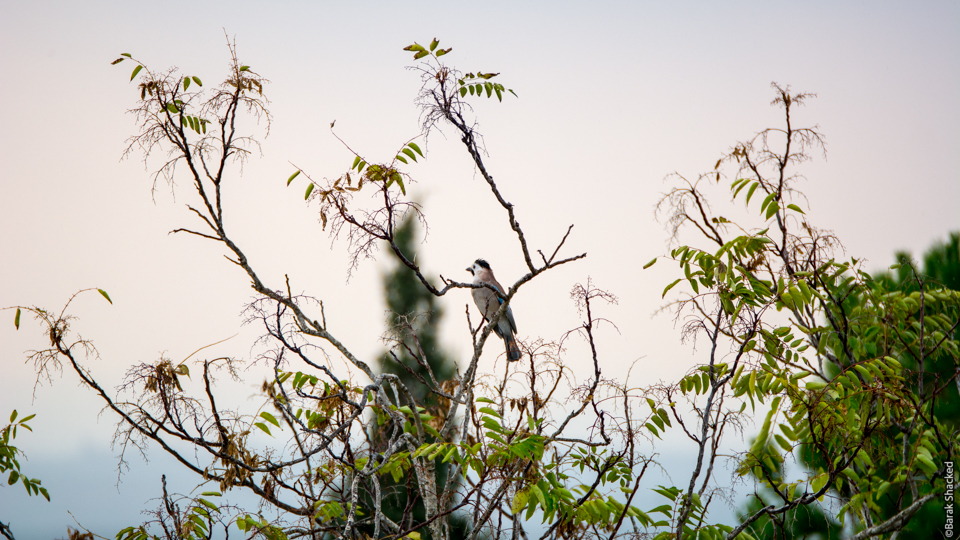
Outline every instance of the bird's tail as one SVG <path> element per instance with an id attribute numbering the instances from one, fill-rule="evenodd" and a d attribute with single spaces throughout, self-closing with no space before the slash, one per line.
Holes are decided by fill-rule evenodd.
<path id="1" fill-rule="evenodd" d="M 517 361 L 521 359 L 522 354 L 513 336 L 505 336 L 504 340 L 506 348 L 506 352 L 508 361 Z"/>

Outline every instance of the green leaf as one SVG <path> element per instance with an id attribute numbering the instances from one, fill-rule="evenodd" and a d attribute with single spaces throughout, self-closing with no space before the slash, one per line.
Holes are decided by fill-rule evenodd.
<path id="1" fill-rule="evenodd" d="M 878 500 L 885 495 L 891 486 L 891 482 L 886 481 L 881 484 L 876 493 L 876 499 Z"/>
<path id="2" fill-rule="evenodd" d="M 289 186 L 292 181 L 302 172 L 299 169 L 293 173 L 288 179 L 287 182 L 287 186 Z"/>
<path id="3" fill-rule="evenodd" d="M 434 38 L 429 47 L 429 49 L 431 52 L 435 50 L 439 43 L 437 39 L 435 38 Z"/>
<path id="4" fill-rule="evenodd" d="M 191 78 L 193 82 L 197 84 L 198 86 L 202 86 L 202 82 L 201 81 L 198 77 L 194 76 L 191 77 Z"/>
<path id="5" fill-rule="evenodd" d="M 490 415 L 495 417 L 499 419 L 502 419 L 502 417 L 498 412 L 491 408 L 487 407 L 482 407 L 478 409 L 478 411 L 484 414 Z M 12 418 L 11 421 L 12 423 Z"/>
<path id="6" fill-rule="evenodd" d="M 17 410 L 13 410 L 11 414 L 9 422 L 12 423 L 14 422 L 18 414 Z"/>
<path id="7" fill-rule="evenodd" d="M 166 105 L 166 109 L 171 113 L 176 114 L 180 112 L 176 105 L 175 104 L 171 102 Z"/>
<path id="8" fill-rule="evenodd" d="M 416 155 L 415 155 L 413 151 L 407 148 L 405 148 L 401 151 L 408 156 L 415 162 L 417 161 Z"/>
<path id="9" fill-rule="evenodd" d="M 141 65 L 137 65 L 133 71 L 130 78 L 131 82 L 142 69 L 144 67 Z"/>
<path id="10" fill-rule="evenodd" d="M 657 262 L 657 258 L 654 258 L 643 266 L 643 267 L 641 268 L 646 269 L 652 266 Z"/>
<path id="11" fill-rule="evenodd" d="M 112 301 L 109 296 L 107 292 L 101 289 L 98 289 L 98 291 L 112 306 Z"/>
<path id="12" fill-rule="evenodd" d="M 534 495 L 539 502 L 542 508 L 546 509 L 546 500 L 544 495 L 542 491 L 539 487 L 535 485 L 530 485 L 529 492 Z"/>
<path id="13" fill-rule="evenodd" d="M 394 158 L 396 159 L 404 163 L 404 164 L 408 164 L 407 160 L 403 157 L 399 155 L 398 155 Z"/>
<path id="14" fill-rule="evenodd" d="M 362 160 L 360 157 L 361 156 L 356 156 L 351 167 L 351 170 L 356 168 L 357 166 Z"/>
<path id="15" fill-rule="evenodd" d="M 515 514 L 521 512 L 527 505 L 529 497 L 529 491 L 518 491 L 515 495 L 511 507 L 511 511 Z"/>
<path id="16" fill-rule="evenodd" d="M 206 525 L 203 520 L 204 519 L 195 513 L 189 516 L 189 521 L 193 523 L 197 529 L 205 533 L 206 531 Z M 198 508 L 194 510 L 196 512 L 201 509 Z"/>
<path id="17" fill-rule="evenodd" d="M 17 470 L 11 470 L 10 474 L 8 478 L 8 485 L 12 485 L 16 483 L 17 482 L 19 478 L 19 474 Z"/>
<path id="18" fill-rule="evenodd" d="M 398 172 L 394 171 L 394 172 L 391 176 L 391 181 L 395 181 L 399 186 L 403 195 L 406 195 L 406 192 L 402 177 Z"/>
<path id="19" fill-rule="evenodd" d="M 19 328 L 21 312 L 20 308 L 17 308 L 15 316 L 15 327 L 18 331 Z"/>
<path id="20" fill-rule="evenodd" d="M 467 90 L 468 91 L 466 87 L 461 87 L 459 91 L 461 97 L 463 97 L 467 94 Z"/>
<path id="21" fill-rule="evenodd" d="M 256 422 L 254 425 L 269 435 L 273 436 L 272 435 L 268 428 L 264 423 L 260 422 Z"/>
<path id="22" fill-rule="evenodd" d="M 241 66 L 239 69 L 239 71 L 244 72 L 242 71 L 247 71 L 250 69 L 249 66 Z"/>
<path id="23" fill-rule="evenodd" d="M 209 491 L 201 493 L 201 496 L 222 496 L 221 492 L 215 491 Z"/>
<path id="24" fill-rule="evenodd" d="M 793 204 L 789 204 L 788 203 L 787 208 L 793 210 L 802 214 L 805 214 L 797 205 Z"/>
<path id="25" fill-rule="evenodd" d="M 765 219 L 770 219 L 776 212 L 780 210 L 779 206 L 774 200 L 767 206 Z"/>
<path id="26" fill-rule="evenodd" d="M 932 475 L 934 473 L 938 470 L 937 466 L 930 458 L 925 455 L 918 453 L 915 458 L 919 465 L 919 468 L 925 472 Z"/>
<path id="27" fill-rule="evenodd" d="M 424 157 L 424 156 L 421 150 L 417 144 L 413 142 L 409 142 L 407 146 L 411 148 L 415 151 L 422 157 Z"/>
<path id="28" fill-rule="evenodd" d="M 259 416 L 265 419 L 279 428 L 281 426 L 280 425 L 276 418 L 271 414 L 269 412 L 263 411 Z"/>
<path id="29" fill-rule="evenodd" d="M 678 278 L 664 289 L 662 296 L 662 298 L 665 298 L 665 296 L 670 289 L 671 289 L 678 283 L 682 280 L 682 278 Z"/>
<path id="30" fill-rule="evenodd" d="M 662 505 L 648 511 L 648 513 L 661 513 L 668 517 L 672 515 L 672 505 Z M 660 492 L 659 490 L 653 490 L 655 491 Z"/>
<path id="31" fill-rule="evenodd" d="M 129 58 L 132 58 L 131 54 L 127 53 L 121 53 L 121 57 L 122 56 Z"/>
<path id="32" fill-rule="evenodd" d="M 771 408 L 766 417 L 763 423 L 760 431 L 750 449 L 750 454 L 758 458 L 760 457 L 764 446 L 769 438 L 771 423 L 778 410 L 778 406 L 781 400 L 781 396 L 776 396 L 771 403 Z"/>
<path id="33" fill-rule="evenodd" d="M 742 189 L 746 187 L 748 183 L 746 179 L 741 178 L 734 181 L 731 185 L 731 189 L 735 189 L 734 190 L 733 198 L 736 198 Z"/>
<path id="34" fill-rule="evenodd" d="M 792 452 L 793 448 L 785 438 L 779 434 L 775 434 L 774 437 L 778 444 L 787 452 Z"/>
<path id="35" fill-rule="evenodd" d="M 443 49 L 436 51 L 435 56 L 438 57 L 442 56 L 452 51 L 452 48 L 446 48 L 448 49 Z"/>
<path id="36" fill-rule="evenodd" d="M 421 50 L 414 55 L 414 59 L 417 60 L 422 58 L 428 55 L 429 54 L 426 50 Z"/>
<path id="37" fill-rule="evenodd" d="M 305 196 L 305 200 L 309 199 L 310 195 L 314 189 L 315 185 L 311 182 L 308 186 L 306 190 Z"/>
<path id="38" fill-rule="evenodd" d="M 760 207 L 761 212 L 765 212 L 768 206 L 775 198 L 775 193 L 770 193 L 765 197 L 763 203 L 762 201 L 761 208 Z"/>
<path id="39" fill-rule="evenodd" d="M 428 445 L 420 447 L 413 455 L 414 458 L 418 458 L 424 455 L 426 455 L 434 451 L 442 443 L 435 442 Z"/>
<path id="40" fill-rule="evenodd" d="M 482 416 L 481 422 L 485 428 L 497 433 L 503 433 L 503 427 L 497 422 L 492 418 L 488 416 Z"/>
<path id="41" fill-rule="evenodd" d="M 123 58 L 119 58 L 111 62 L 111 65 L 115 65 L 123 61 L 125 59 Z"/>
<path id="42" fill-rule="evenodd" d="M 183 80 L 183 89 L 185 92 L 188 88 L 191 82 L 191 80 L 189 77 L 185 77 Z"/>
<path id="43" fill-rule="evenodd" d="M 749 205 L 750 200 L 755 191 L 759 185 L 759 182 L 754 182 L 748 190 L 746 197 L 746 205 Z"/>

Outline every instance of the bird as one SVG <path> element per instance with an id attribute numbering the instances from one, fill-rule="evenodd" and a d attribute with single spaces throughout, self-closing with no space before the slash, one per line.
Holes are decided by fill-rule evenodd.
<path id="1" fill-rule="evenodd" d="M 514 337 L 517 331 L 516 323 L 510 306 L 508 306 L 505 313 L 494 328 L 494 332 L 504 340 L 508 361 L 518 361 L 522 355 Z M 472 295 L 474 300 L 485 320 L 489 322 L 499 309 L 504 300 L 487 287 L 473 288 Z M 473 284 L 487 284 L 493 286 L 500 294 L 505 294 L 503 287 L 496 280 L 488 262 L 482 259 L 478 259 L 466 270 L 474 276 Z"/>

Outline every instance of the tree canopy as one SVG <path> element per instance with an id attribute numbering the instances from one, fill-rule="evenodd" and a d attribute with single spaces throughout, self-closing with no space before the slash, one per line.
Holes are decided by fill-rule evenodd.
<path id="1" fill-rule="evenodd" d="M 657 208 L 675 243 L 669 254 L 646 262 L 674 265 L 676 279 L 665 285 L 662 296 L 682 324 L 681 337 L 697 342 L 699 363 L 678 381 L 632 384 L 603 377 L 604 357 L 596 329 L 607 322 L 601 311 L 617 297 L 587 281 L 570 292 L 582 322 L 556 339 L 524 339 L 525 360 L 502 364 L 500 373 L 483 372 L 478 364 L 494 326 L 525 287 L 564 264 L 589 265 L 587 253 L 569 247 L 572 223 L 552 246 L 537 246 L 529 239 L 483 145 L 471 102 L 516 97 L 495 72 L 461 71 L 447 61 L 452 49 L 433 41 L 406 47 L 423 84 L 417 98 L 423 129 L 386 156 L 369 156 L 343 140 L 354 160 L 332 179 L 295 167 L 285 184 L 298 187 L 325 230 L 348 239 L 349 266 L 382 253 L 398 265 L 412 297 L 393 299 L 402 312 L 389 340 L 395 362 L 372 366 L 340 338 L 321 299 L 325 291 L 301 294 L 288 277 L 275 283 L 262 275 L 231 227 L 227 199 L 237 169 L 258 146 L 249 118 L 270 124 L 264 77 L 232 55 L 228 76 L 216 87 L 205 86 L 200 76 L 153 70 L 126 52 L 113 63 L 129 66 L 138 91 L 134 110 L 139 126 L 128 151 L 166 156 L 154 179 L 190 185 L 187 207 L 194 219 L 173 231 L 212 242 L 247 279 L 256 296 L 247 309 L 248 320 L 262 327 L 260 364 L 266 372 L 255 407 L 224 407 L 217 379 L 247 376 L 236 357 L 203 357 L 178 363 L 165 358 L 131 366 L 123 389 L 134 397 L 123 400 L 99 382 L 88 362 L 99 354 L 91 341 L 73 332 L 70 302 L 59 313 L 35 306 L 11 306 L 18 328 L 25 313 L 44 329 L 49 344 L 30 355 L 40 374 L 63 365 L 97 395 L 116 419 L 122 448 L 157 447 L 194 473 L 202 492 L 189 497 L 165 492 L 154 520 L 119 531 L 116 538 L 212 538 L 216 531 L 239 528 L 247 538 L 452 538 L 529 538 L 754 538 L 768 522 L 799 509 L 828 513 L 860 539 L 904 531 L 921 509 L 943 503 L 957 446 L 958 428 L 939 405 L 957 386 L 959 292 L 913 273 L 894 289 L 864 270 L 858 258 L 838 259 L 838 239 L 809 220 L 796 184 L 799 168 L 823 147 L 819 129 L 794 125 L 796 109 L 815 96 L 774 83 L 773 92 L 784 121 L 732 146 L 707 172 L 690 178 L 678 174 Z M 526 272 L 503 290 L 432 274 L 410 250 L 410 220 L 429 220 L 429 208 L 410 200 L 406 187 L 416 180 L 416 163 L 427 157 L 417 140 L 439 129 L 452 129 L 501 214 L 516 240 L 512 247 Z M 457 290 L 487 287 L 503 302 L 489 322 L 468 310 L 466 330 L 473 352 L 451 369 L 425 320 L 433 299 Z M 713 519 L 710 512 L 728 490 L 721 464 L 758 483 L 769 496 L 731 525 Z M 668 431 L 680 431 L 695 451 L 695 461 L 675 485 L 649 485 L 661 438 Z M 761 428 L 747 452 L 728 455 L 729 437 L 756 415 Z M 242 509 L 218 502 L 228 490 L 247 490 L 261 503 Z M 589 353 L 575 374 L 565 348 L 571 339 L 582 339 Z M 746 207 L 742 219 L 713 211 L 728 196 Z M 390 486 L 406 486 L 406 506 L 387 512 Z M 652 491 L 664 500 L 652 508 L 634 504 L 638 492 Z M 799 454 L 806 468 L 794 472 L 783 465 Z M 836 510 L 817 506 L 827 497 L 843 503 Z"/>

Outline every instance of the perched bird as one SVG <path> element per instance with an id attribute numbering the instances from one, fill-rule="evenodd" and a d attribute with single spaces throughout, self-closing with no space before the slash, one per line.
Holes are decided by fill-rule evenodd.
<path id="1" fill-rule="evenodd" d="M 512 310 L 508 305 L 505 313 L 494 328 L 494 332 L 504 340 L 508 361 L 518 361 L 521 357 L 521 352 L 514 338 L 517 329 Z M 473 289 L 472 294 L 475 302 L 485 320 L 490 321 L 499 309 L 503 301 L 498 295 L 487 287 Z M 484 259 L 478 259 L 466 270 L 474 276 L 473 284 L 489 284 L 502 294 L 506 294 L 504 290 L 495 278 L 489 264 Z"/>

